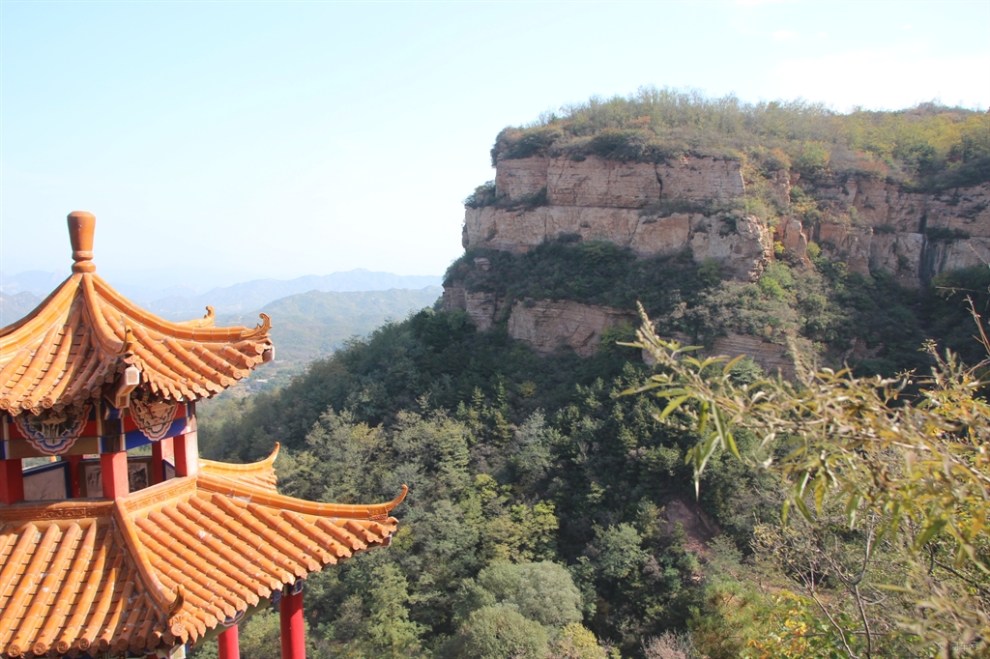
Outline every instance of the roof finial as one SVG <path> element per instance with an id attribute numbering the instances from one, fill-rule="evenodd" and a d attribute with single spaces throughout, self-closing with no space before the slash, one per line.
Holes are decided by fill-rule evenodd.
<path id="1" fill-rule="evenodd" d="M 73 211 L 67 216 L 71 245 L 73 251 L 72 255 L 74 262 L 72 269 L 74 273 L 91 273 L 95 271 L 95 265 L 92 261 L 93 255 L 93 245 L 95 226 L 95 215 L 85 211 Z"/>

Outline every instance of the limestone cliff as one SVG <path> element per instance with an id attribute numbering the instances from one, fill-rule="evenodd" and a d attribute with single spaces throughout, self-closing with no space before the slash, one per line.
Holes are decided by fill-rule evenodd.
<path id="1" fill-rule="evenodd" d="M 809 264 L 808 245 L 815 244 L 828 258 L 845 262 L 850 270 L 864 274 L 888 272 L 904 287 L 919 288 L 941 272 L 990 262 L 990 183 L 933 194 L 912 191 L 872 175 L 847 174 L 805 181 L 789 170 L 754 172 L 740 160 L 684 155 L 663 163 L 621 162 L 593 156 L 536 156 L 497 160 L 494 186 L 486 203 L 471 204 L 466 210 L 462 240 L 465 249 L 485 248 L 520 254 L 553 239 L 612 242 L 642 257 L 689 252 L 696 263 L 715 261 L 724 275 L 742 281 L 755 281 L 777 254 L 787 253 L 793 262 Z M 596 338 L 610 325 L 631 320 L 627 312 L 562 301 L 537 300 L 524 304 L 469 290 L 456 280 L 447 283 L 445 298 L 446 307 L 466 310 L 482 330 L 504 319 L 511 335 L 543 351 L 567 345 L 585 355 L 593 351 Z M 779 368 L 781 356 L 768 356 L 764 349 L 762 361 Z"/>

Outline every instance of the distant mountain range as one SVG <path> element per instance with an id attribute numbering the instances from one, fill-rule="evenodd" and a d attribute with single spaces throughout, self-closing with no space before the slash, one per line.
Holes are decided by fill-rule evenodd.
<path id="1" fill-rule="evenodd" d="M 260 279 L 212 289 L 204 293 L 179 288 L 153 289 L 133 287 L 127 282 L 109 281 L 121 292 L 154 313 L 173 320 L 184 320 L 200 316 L 204 313 L 206 305 L 213 306 L 217 314 L 233 314 L 250 312 L 281 298 L 312 291 L 337 292 L 382 291 L 394 289 L 407 289 L 418 290 L 432 286 L 440 286 L 442 277 L 438 275 L 412 276 L 358 269 L 324 275 L 310 275 L 288 280 Z M 66 278 L 67 274 L 34 271 L 0 277 L 0 323 L 7 324 L 28 312 Z"/>
<path id="2" fill-rule="evenodd" d="M 24 291 L 14 294 L 8 294 L 0 291 L 0 327 L 4 327 L 11 323 L 16 321 L 26 315 L 31 311 L 41 302 L 42 298 L 34 293 Z"/>
<path id="3" fill-rule="evenodd" d="M 268 314 L 273 320 L 272 336 L 276 346 L 276 363 L 265 370 L 266 378 L 281 381 L 300 370 L 313 359 L 329 355 L 350 338 L 366 336 L 389 320 L 402 321 L 412 313 L 433 305 L 442 293 L 441 276 L 407 276 L 363 270 L 355 270 L 320 276 L 306 276 L 290 280 L 261 279 L 213 289 L 201 294 L 177 295 L 173 290 L 158 298 L 153 291 L 133 296 L 132 300 L 158 315 L 173 320 L 187 320 L 204 315 L 206 306 L 214 306 L 218 325 L 256 325 L 261 312 Z M 0 294 L 0 327 L 13 323 L 29 313 L 66 278 L 52 273 L 31 272 L 4 278 Z M 119 290 L 128 295 L 127 286 L 121 286 Z"/>
<path id="4" fill-rule="evenodd" d="M 212 305 L 218 314 L 236 314 L 261 309 L 273 301 L 300 294 L 315 292 L 355 292 L 384 291 L 396 289 L 419 290 L 428 287 L 440 287 L 442 277 L 438 276 L 408 276 L 362 270 L 354 270 L 319 276 L 313 275 L 287 280 L 261 279 L 213 289 L 205 293 L 192 296 L 170 296 L 152 300 L 146 304 L 148 309 L 166 318 L 185 319 L 201 315 L 207 305 Z"/>
<path id="5" fill-rule="evenodd" d="M 388 321 L 403 321 L 411 314 L 433 305 L 443 292 L 441 286 L 429 286 L 419 289 L 394 289 L 383 291 L 312 291 L 275 300 L 260 309 L 240 314 L 218 314 L 217 325 L 253 326 L 259 323 L 259 312 L 267 313 L 272 318 L 272 338 L 275 345 L 275 363 L 259 371 L 252 379 L 276 380 L 280 382 L 301 371 L 304 366 L 315 359 L 327 356 L 344 345 L 349 339 L 365 337 Z M 255 390 L 254 382 L 250 382 L 246 389 Z"/>

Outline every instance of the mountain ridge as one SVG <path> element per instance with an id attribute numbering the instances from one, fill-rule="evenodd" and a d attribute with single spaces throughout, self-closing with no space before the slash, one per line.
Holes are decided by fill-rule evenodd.
<path id="1" fill-rule="evenodd" d="M 414 290 L 440 285 L 442 278 L 438 275 L 405 275 L 359 268 L 325 275 L 306 275 L 290 279 L 261 278 L 218 287 L 199 293 L 190 290 L 187 294 L 177 293 L 175 287 L 160 289 L 138 288 L 127 282 L 110 281 L 120 291 L 149 310 L 170 320 L 185 320 L 202 315 L 207 306 L 212 306 L 218 314 L 225 315 L 252 312 L 282 298 L 313 291 L 328 292 L 365 292 L 397 289 Z M 61 283 L 68 274 L 62 275 L 52 272 L 31 271 L 4 276 L 0 287 L 4 324 L 11 322 L 30 310 Z M 30 296 L 38 300 L 29 306 Z"/>

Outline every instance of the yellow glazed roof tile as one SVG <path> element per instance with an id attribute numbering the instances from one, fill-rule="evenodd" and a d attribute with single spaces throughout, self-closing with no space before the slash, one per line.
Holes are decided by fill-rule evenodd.
<path id="1" fill-rule="evenodd" d="M 360 551 L 387 544 L 398 525 L 389 513 L 404 498 L 405 490 L 392 502 L 368 506 L 313 503 L 280 495 L 270 486 L 237 479 L 215 463 L 196 477 L 174 479 L 113 501 L 69 501 L 45 504 L 23 503 L 0 508 L 0 657 L 93 652 L 148 653 L 180 643 L 193 642 L 269 597 L 282 587 Z"/>
<path id="2" fill-rule="evenodd" d="M 249 483 L 275 491 L 277 483 L 276 473 L 274 467 L 274 462 L 280 450 L 280 444 L 276 442 L 273 452 L 266 458 L 258 462 L 246 464 L 239 464 L 220 462 L 200 458 L 199 462 L 201 471 L 219 477 L 232 478 L 244 483 Z"/>
<path id="3" fill-rule="evenodd" d="M 246 376 L 265 359 L 271 348 L 269 319 L 265 314 L 257 327 L 214 327 L 212 308 L 205 318 L 184 323 L 169 322 L 131 303 L 96 274 L 92 259 L 93 217 L 87 213 L 70 214 L 70 228 L 74 217 L 81 221 L 73 234 L 74 272 L 53 293 L 25 318 L 0 330 L 0 409 L 15 416 L 25 411 L 35 415 L 46 409 L 80 405 L 107 392 L 129 366 L 139 370 L 140 387 L 159 399 L 190 401 L 215 395 Z"/>

